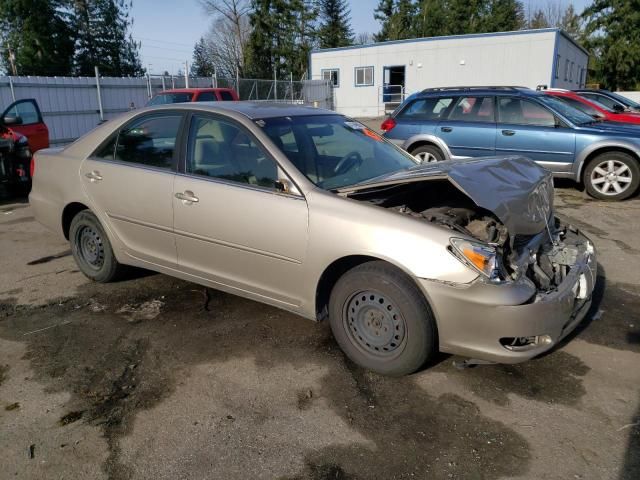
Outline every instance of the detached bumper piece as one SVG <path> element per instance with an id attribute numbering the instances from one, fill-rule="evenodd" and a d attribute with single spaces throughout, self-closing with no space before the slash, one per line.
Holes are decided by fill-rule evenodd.
<path id="1" fill-rule="evenodd" d="M 525 276 L 516 282 L 493 285 L 480 281 L 467 285 L 449 285 L 423 280 L 423 284 L 434 309 L 438 323 L 441 350 L 447 352 L 496 363 L 517 363 L 525 361 L 550 349 L 573 330 L 584 317 L 589 309 L 597 275 L 597 260 L 593 243 L 579 231 L 567 228 L 562 240 L 549 254 L 549 261 L 562 267 L 563 275 L 562 281 L 556 287 L 543 291 Z"/>

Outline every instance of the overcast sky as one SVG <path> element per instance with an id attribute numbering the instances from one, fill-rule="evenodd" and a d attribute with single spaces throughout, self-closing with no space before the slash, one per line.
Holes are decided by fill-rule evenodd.
<path id="1" fill-rule="evenodd" d="M 184 69 L 184 60 L 191 61 L 194 43 L 208 30 L 210 19 L 203 11 L 198 0 L 185 0 L 178 2 L 174 0 L 133 0 L 132 16 L 134 20 L 133 31 L 134 38 L 142 43 L 141 53 L 143 64 L 152 74 L 159 74 L 166 70 L 175 74 L 180 68 Z M 380 0 L 350 0 L 353 30 L 357 33 L 363 32 L 374 33 L 378 31 L 379 26 L 372 13 Z M 525 6 L 531 4 L 531 9 L 538 5 L 545 7 L 549 2 L 569 5 L 569 0 L 525 0 Z M 589 0 L 574 0 L 573 3 L 578 11 L 582 10 Z"/>

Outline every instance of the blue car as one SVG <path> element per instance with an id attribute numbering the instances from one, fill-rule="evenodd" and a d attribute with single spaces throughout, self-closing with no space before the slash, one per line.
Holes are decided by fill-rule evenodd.
<path id="1" fill-rule="evenodd" d="M 410 96 L 382 125 L 385 137 L 425 162 L 469 157 L 519 155 L 526 156 L 552 171 L 556 177 L 569 178 L 583 184 L 590 195 L 603 200 L 622 200 L 634 195 L 640 182 L 640 126 L 598 120 L 548 95 L 522 87 L 459 87 L 428 89 Z"/>

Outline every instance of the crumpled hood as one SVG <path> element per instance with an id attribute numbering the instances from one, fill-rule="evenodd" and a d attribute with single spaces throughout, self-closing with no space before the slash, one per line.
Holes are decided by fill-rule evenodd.
<path id="1" fill-rule="evenodd" d="M 553 209 L 553 197 L 554 193 L 551 172 L 541 167 L 531 160 L 520 156 L 509 156 L 454 160 L 423 164 L 385 176 L 375 178 L 363 183 L 338 190 L 339 193 L 346 194 L 373 188 L 420 181 L 427 181 L 447 179 L 479 206 L 494 213 L 507 228 L 512 236 L 537 234 L 546 228 L 546 223 Z"/>

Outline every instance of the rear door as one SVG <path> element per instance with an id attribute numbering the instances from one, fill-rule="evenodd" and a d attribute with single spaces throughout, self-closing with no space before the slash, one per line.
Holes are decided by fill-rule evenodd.
<path id="1" fill-rule="evenodd" d="M 496 135 L 495 101 L 493 96 L 461 96 L 454 100 L 453 108 L 450 108 L 446 119 L 441 120 L 437 127 L 436 134 L 445 141 L 454 157 L 473 157 L 490 156 L 495 154 Z"/>
<path id="2" fill-rule="evenodd" d="M 42 115 L 37 103 L 34 99 L 19 100 L 11 104 L 2 114 L 2 118 L 9 116 L 18 117 L 22 121 L 18 124 L 10 126 L 11 129 L 27 137 L 31 151 L 35 152 L 41 149 L 49 147 L 49 134 L 48 129 L 43 120 Z"/>
<path id="3" fill-rule="evenodd" d="M 404 140 L 418 134 L 427 134 L 434 135 L 439 121 L 445 116 L 452 104 L 453 97 L 428 97 L 424 98 L 418 98 L 411 101 L 395 116 L 396 126 L 384 135 L 391 140 L 395 139 Z"/>
<path id="4" fill-rule="evenodd" d="M 284 174 L 270 155 L 245 127 L 225 117 L 201 114 L 191 116 L 183 173 L 176 177 L 173 202 L 175 217 L 174 224 L 178 254 L 178 262 L 181 270 L 242 292 L 273 299 L 289 305 L 299 305 L 300 285 L 307 246 L 308 213 L 305 198 L 301 195 L 278 192 L 275 184 Z"/>
<path id="5" fill-rule="evenodd" d="M 175 268 L 177 260 L 173 228 L 173 191 L 180 135 L 184 115 L 178 111 L 163 111 L 159 113 L 141 115 L 126 124 L 82 163 L 80 172 L 85 190 L 92 203 L 92 209 L 106 226 L 119 238 L 130 256 L 154 263 Z"/>
<path id="6" fill-rule="evenodd" d="M 573 162 L 575 154 L 575 133 L 573 129 L 563 125 L 550 110 L 536 102 L 526 99 L 515 97 L 500 96 L 497 100 L 498 106 L 498 122 L 496 140 L 496 154 L 501 155 L 516 154 L 525 156 L 537 161 L 555 171 L 565 171 Z"/>

